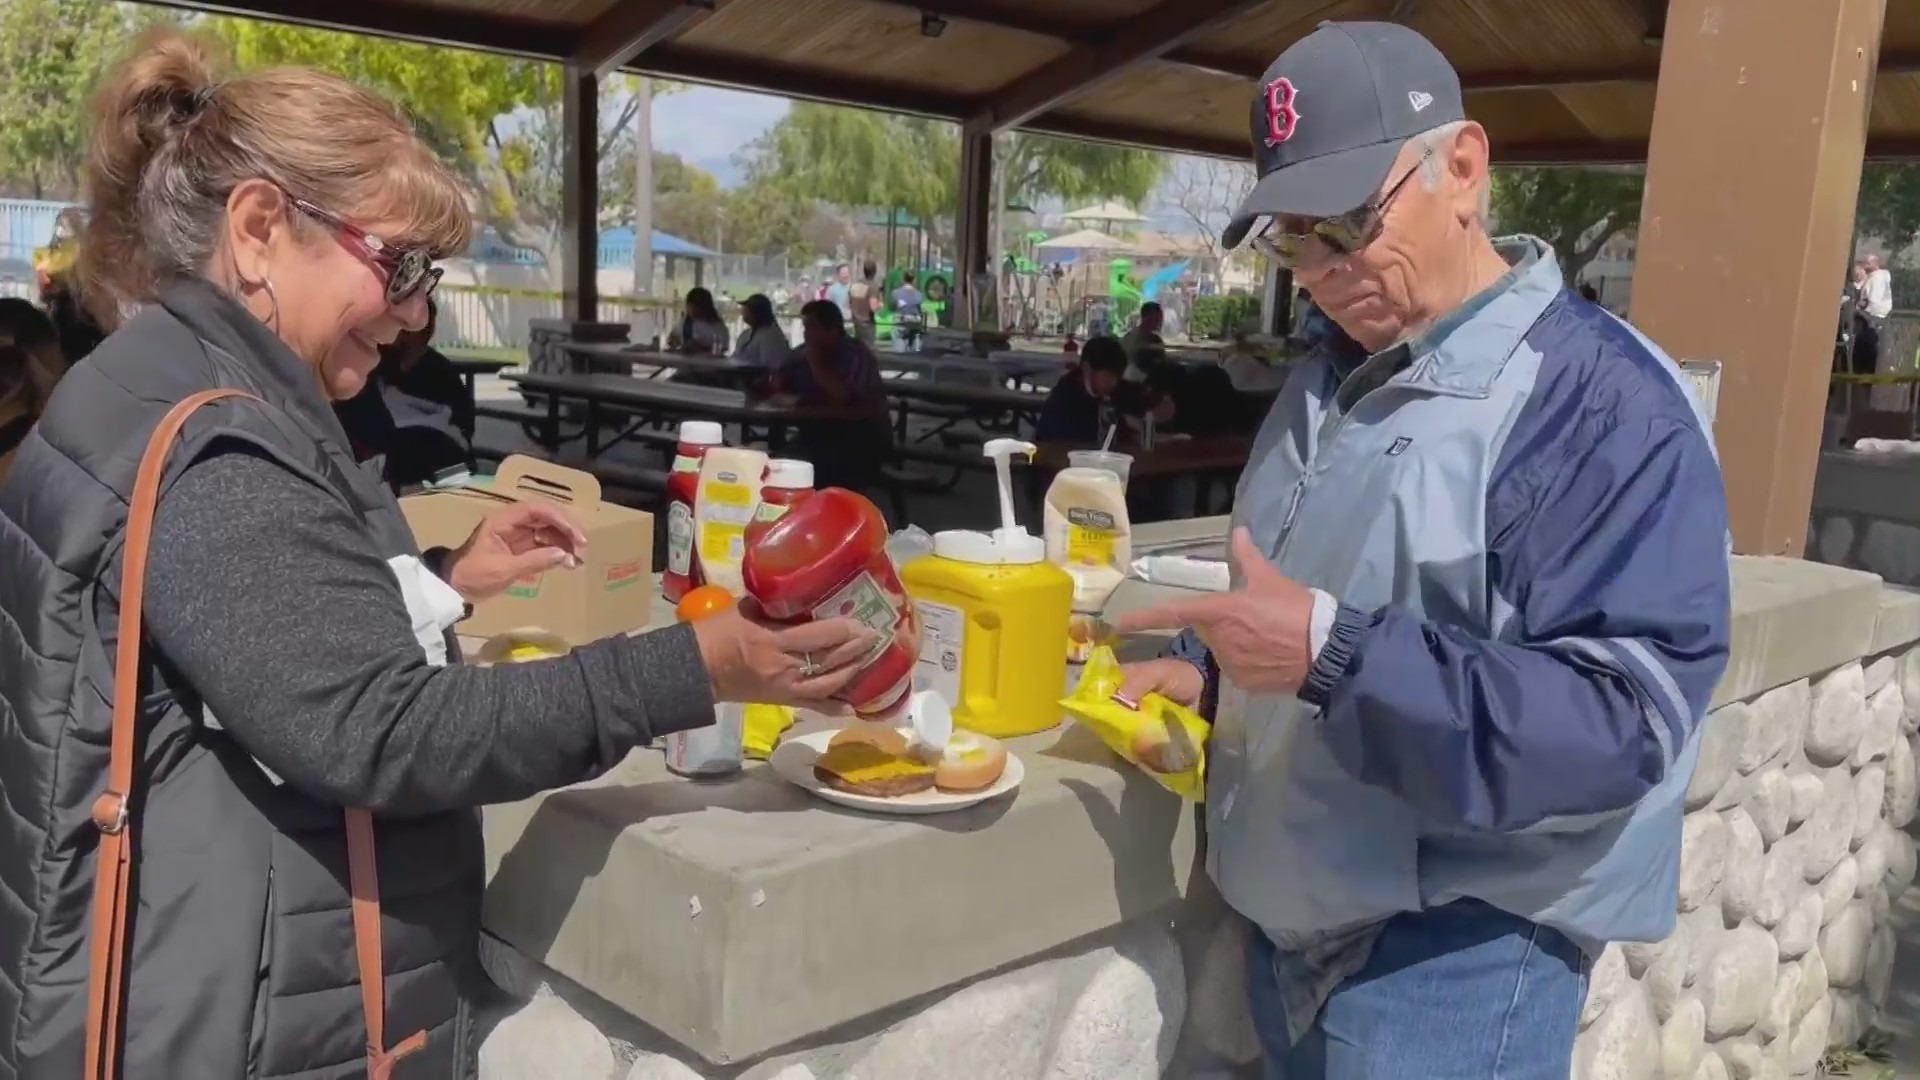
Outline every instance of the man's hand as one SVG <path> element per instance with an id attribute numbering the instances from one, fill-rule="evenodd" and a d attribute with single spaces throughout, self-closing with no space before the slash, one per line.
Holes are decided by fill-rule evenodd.
<path id="1" fill-rule="evenodd" d="M 504 593 L 515 581 L 558 567 L 578 567 L 586 547 L 586 537 L 569 513 L 552 503 L 529 501 L 507 505 L 488 515 L 460 548 L 453 552 L 447 563 L 447 582 L 471 605 Z"/>
<path id="2" fill-rule="evenodd" d="M 1123 684 L 1118 694 L 1133 702 L 1139 702 L 1146 694 L 1155 693 L 1187 708 L 1197 708 L 1205 688 L 1204 675 L 1195 663 L 1175 657 L 1164 657 L 1126 665 L 1122 668 Z"/>
<path id="3" fill-rule="evenodd" d="M 1174 601 L 1121 616 L 1115 623 L 1119 633 L 1195 628 L 1224 675 L 1243 688 L 1256 691 L 1294 693 L 1303 684 L 1312 661 L 1310 626 L 1313 599 L 1309 590 L 1278 573 L 1254 544 L 1245 528 L 1239 528 L 1232 535 L 1231 555 L 1244 585 L 1239 590 Z"/>

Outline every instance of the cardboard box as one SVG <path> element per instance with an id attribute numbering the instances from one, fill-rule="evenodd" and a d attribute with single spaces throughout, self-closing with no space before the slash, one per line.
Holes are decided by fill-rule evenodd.
<path id="1" fill-rule="evenodd" d="M 592 475 L 524 456 L 512 456 L 503 461 L 492 482 L 455 490 L 410 495 L 401 500 L 402 509 L 420 547 L 459 547 L 489 513 L 515 500 L 544 499 L 563 505 L 576 517 L 588 539 L 585 565 L 575 570 L 557 569 L 520 581 L 501 596 L 477 606 L 472 617 L 457 628 L 462 635 L 485 637 L 525 628 L 540 628 L 578 645 L 639 629 L 651 620 L 653 515 L 603 501 L 599 482 Z"/>

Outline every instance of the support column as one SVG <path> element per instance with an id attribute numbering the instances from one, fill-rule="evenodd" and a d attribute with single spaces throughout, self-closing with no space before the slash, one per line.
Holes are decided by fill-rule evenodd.
<path id="1" fill-rule="evenodd" d="M 992 182 L 992 131 L 969 123 L 961 131 L 961 155 L 956 222 L 955 301 L 953 326 L 973 328 L 972 312 L 992 296 L 991 288 L 982 296 L 975 296 L 975 277 L 987 271 L 992 244 L 990 235 Z"/>
<path id="2" fill-rule="evenodd" d="M 1726 3 L 1722 0 L 1672 0 L 1668 9 L 1632 295 L 1631 320 L 1676 358 L 1722 361 L 1716 432 L 1726 483 L 1735 550 L 1744 554 L 1801 554 L 1806 534 L 1831 362 L 1835 319 L 1845 276 L 1886 0 L 1823 0 L 1819 3 Z"/>
<path id="3" fill-rule="evenodd" d="M 597 280 L 598 258 L 598 147 L 597 80 L 590 70 L 568 66 L 563 72 L 563 183 L 561 232 L 563 317 L 579 322 L 596 322 L 598 310 Z"/>

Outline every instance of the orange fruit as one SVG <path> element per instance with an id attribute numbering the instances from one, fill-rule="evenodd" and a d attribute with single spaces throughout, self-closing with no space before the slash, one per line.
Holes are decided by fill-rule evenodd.
<path id="1" fill-rule="evenodd" d="M 697 587 L 684 594 L 676 608 L 676 616 L 681 621 L 688 622 L 695 621 L 734 607 L 736 602 L 731 593 L 720 585 L 706 584 Z"/>

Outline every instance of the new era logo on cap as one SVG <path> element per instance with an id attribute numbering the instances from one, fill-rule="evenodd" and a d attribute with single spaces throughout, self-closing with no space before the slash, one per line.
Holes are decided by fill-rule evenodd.
<path id="1" fill-rule="evenodd" d="M 1416 113 L 1424 110 L 1433 103 L 1433 96 L 1423 91 L 1409 91 L 1408 100 Z"/>

